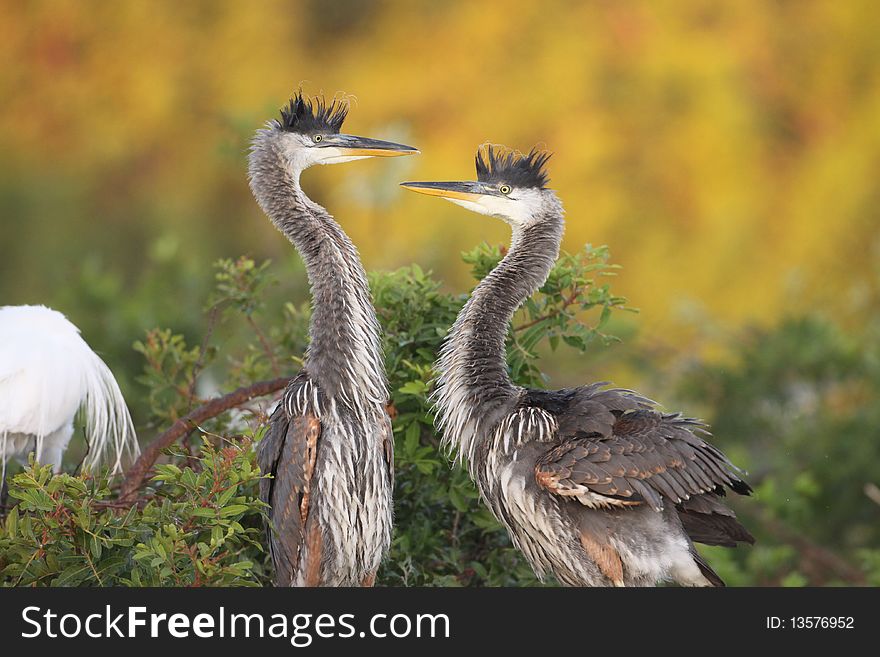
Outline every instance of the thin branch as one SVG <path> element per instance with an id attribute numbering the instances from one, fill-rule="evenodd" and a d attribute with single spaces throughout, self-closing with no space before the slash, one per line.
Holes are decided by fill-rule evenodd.
<path id="1" fill-rule="evenodd" d="M 576 288 L 569 297 L 565 298 L 561 307 L 556 308 L 552 312 L 539 317 L 524 324 L 518 326 L 513 329 L 517 332 L 528 329 L 544 321 L 558 316 L 572 305 L 578 302 L 582 289 Z"/>
<path id="2" fill-rule="evenodd" d="M 86 560 L 100 587 L 104 587 L 104 584 L 93 562 L 88 553 L 89 551 L 88 547 L 81 551 Z"/>
<path id="3" fill-rule="evenodd" d="M 209 311 L 207 329 L 201 345 L 199 355 L 197 360 L 193 367 L 192 375 L 192 379 L 189 390 L 187 411 L 191 411 L 195 395 L 195 391 L 198 377 L 204 365 L 204 361 L 209 344 L 210 339 L 216 326 L 220 308 L 216 303 Z"/>
<path id="4" fill-rule="evenodd" d="M 247 321 L 256 335 L 264 350 L 270 362 L 273 372 L 276 376 L 280 376 L 280 369 L 275 355 L 266 337 L 257 324 L 251 315 L 246 315 Z"/>
<path id="5" fill-rule="evenodd" d="M 104 509 L 127 510 L 136 505 L 140 509 L 156 497 L 153 495 L 147 495 L 147 496 L 131 499 L 124 501 L 102 500 L 92 502 L 91 507 L 95 509 Z"/>
<path id="6" fill-rule="evenodd" d="M 202 422 L 217 416 L 254 398 L 268 395 L 284 388 L 289 382 L 289 377 L 281 377 L 274 379 L 255 383 L 209 401 L 178 420 L 167 430 L 153 441 L 142 453 L 135 463 L 129 470 L 120 488 L 120 501 L 131 501 L 141 486 L 149 471 L 163 450 L 179 439 L 195 430 Z"/>
<path id="7" fill-rule="evenodd" d="M 782 543 L 788 543 L 797 549 L 802 566 L 818 577 L 829 574 L 851 584 L 864 585 L 866 580 L 865 573 L 853 566 L 836 554 L 773 516 L 767 510 L 762 510 L 759 514 L 759 518 L 765 529 Z"/>
<path id="8" fill-rule="evenodd" d="M 451 531 L 451 542 L 452 546 L 456 548 L 459 547 L 460 542 L 459 537 L 459 528 L 461 516 L 461 512 L 456 510 L 453 517 L 453 523 Z"/>

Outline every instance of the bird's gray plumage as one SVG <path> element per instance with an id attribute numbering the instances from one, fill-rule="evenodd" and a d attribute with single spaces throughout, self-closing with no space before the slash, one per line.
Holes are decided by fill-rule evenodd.
<path id="1" fill-rule="evenodd" d="M 260 444 L 258 458 L 262 472 L 273 477 L 262 482 L 261 498 L 270 505 L 270 547 L 276 572 L 275 585 L 342 586 L 370 584 L 389 545 L 392 525 L 392 439 L 390 421 L 385 406 L 388 397 L 378 324 L 371 301 L 366 275 L 354 245 L 328 212 L 305 195 L 299 185 L 299 173 L 304 166 L 296 159 L 309 152 L 309 140 L 318 134 L 336 135 L 345 115 L 320 104 L 314 109 L 299 95 L 284 112 L 283 120 L 270 122 L 256 137 L 251 150 L 249 168 L 251 189 L 262 209 L 302 255 L 310 283 L 313 309 L 310 326 L 310 342 L 303 371 L 290 382 Z M 297 120 L 304 131 L 297 132 Z"/>
<path id="2" fill-rule="evenodd" d="M 707 428 L 696 420 L 657 411 L 653 402 L 635 393 L 598 384 L 555 391 L 524 389 L 512 383 L 507 370 L 505 344 L 509 324 L 517 308 L 544 283 L 558 255 L 563 229 L 563 210 L 554 192 L 545 188 L 544 157 L 498 154 L 490 149 L 478 169 L 485 196 L 480 198 L 470 183 L 403 183 L 414 190 L 441 196 L 450 189 L 449 198 L 479 212 L 503 217 L 513 228 L 511 247 L 496 268 L 477 286 L 446 338 L 438 362 L 438 385 L 434 397 L 444 444 L 466 465 L 482 496 L 541 579 L 552 574 L 562 584 L 588 586 L 652 585 L 665 579 L 688 585 L 724 585 L 696 551 L 692 541 L 726 546 L 753 539 L 720 500 L 727 488 L 746 495 L 751 490 L 724 455 L 706 441 Z M 529 211 L 518 210 L 517 198 Z M 506 181 L 505 168 L 514 174 Z"/>

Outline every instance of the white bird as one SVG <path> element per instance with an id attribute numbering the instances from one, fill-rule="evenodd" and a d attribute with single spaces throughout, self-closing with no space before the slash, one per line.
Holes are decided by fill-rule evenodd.
<path id="1" fill-rule="evenodd" d="M 57 473 L 74 430 L 74 420 L 78 411 L 83 411 L 88 452 L 83 464 L 88 470 L 98 465 L 112 452 L 113 473 L 120 473 L 125 455 L 136 456 L 139 451 L 132 420 L 119 387 L 110 369 L 82 338 L 78 328 L 61 313 L 46 306 L 0 306 L 0 457 L 4 477 L 7 460 L 11 457 L 24 459 L 33 451 L 38 462 L 52 465 Z"/>

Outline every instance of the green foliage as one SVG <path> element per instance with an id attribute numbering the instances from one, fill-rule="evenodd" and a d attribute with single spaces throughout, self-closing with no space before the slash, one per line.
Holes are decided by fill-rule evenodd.
<path id="1" fill-rule="evenodd" d="M 250 318 L 264 301 L 263 294 L 265 287 L 273 283 L 268 271 L 271 264 L 268 260 L 258 265 L 251 259 L 243 256 L 236 260 L 228 259 L 222 259 L 215 263 L 215 290 L 211 302 L 211 306 L 230 305 L 237 311 Z"/>
<path id="2" fill-rule="evenodd" d="M 395 506 L 396 528 L 390 555 L 379 574 L 379 582 L 392 585 L 447 586 L 474 584 L 502 585 L 516 582 L 518 576 L 529 580 L 531 573 L 508 543 L 506 535 L 480 503 L 475 489 L 462 468 L 451 469 L 439 449 L 439 441 L 433 430 L 433 418 L 429 400 L 433 375 L 432 365 L 443 339 L 465 299 L 439 292 L 439 284 L 414 265 L 391 273 L 373 275 L 372 282 L 375 304 L 383 326 L 394 418 L 395 448 Z"/>
<path id="3" fill-rule="evenodd" d="M 585 351 L 592 342 L 598 338 L 604 347 L 618 339 L 603 333 L 614 309 L 633 311 L 625 306 L 626 299 L 612 294 L 609 283 L 599 284 L 598 279 L 615 275 L 618 265 L 609 264 L 610 254 L 607 246 L 594 247 L 588 244 L 579 252 L 574 254 L 562 253 L 542 288 L 525 302 L 508 337 L 508 358 L 512 379 L 524 385 L 540 386 L 546 382 L 539 368 L 537 348 L 545 341 L 555 351 L 561 342 L 580 351 Z M 474 278 L 481 279 L 495 267 L 506 251 L 503 247 L 493 247 L 485 244 L 463 255 L 464 261 L 471 265 Z M 598 309 L 599 316 L 593 325 L 582 322 L 583 312 Z"/>
<path id="4" fill-rule="evenodd" d="M 182 335 L 174 334 L 168 329 L 153 329 L 148 331 L 144 341 L 135 341 L 133 349 L 143 355 L 145 362 L 144 374 L 138 379 L 148 390 L 149 409 L 152 418 L 161 423 L 171 423 L 185 413 L 192 401 L 196 366 L 200 359 L 200 351 L 198 347 L 188 347 Z"/>
<path id="5" fill-rule="evenodd" d="M 374 275 L 371 280 L 375 303 L 385 334 L 386 360 L 396 417 L 394 421 L 396 482 L 395 503 L 397 529 L 391 553 L 380 573 L 380 582 L 397 585 L 478 586 L 531 585 L 538 584 L 529 567 L 511 546 L 506 533 L 482 503 L 465 470 L 457 465 L 451 468 L 440 452 L 429 397 L 432 388 L 433 362 L 447 332 L 466 298 L 440 293 L 438 284 L 415 265 L 392 273 Z M 508 339 L 508 362 L 513 380 L 522 385 L 543 385 L 545 377 L 537 367 L 537 348 L 544 342 L 554 348 L 561 342 L 583 351 L 597 337 L 605 344 L 614 339 L 599 332 L 613 308 L 623 308 L 625 300 L 610 293 L 609 285 L 596 285 L 597 277 L 613 273 L 606 247 L 587 247 L 577 255 L 562 254 L 545 285 L 518 313 Z M 503 249 L 483 244 L 462 256 L 471 266 L 475 279 L 482 279 L 504 255 Z M 584 322 L 584 312 L 595 309 L 600 313 L 593 326 Z"/>
<path id="6" fill-rule="evenodd" d="M 754 499 L 730 501 L 759 543 L 743 549 L 700 548 L 727 584 L 794 586 L 849 583 L 880 584 L 880 525 L 876 522 L 880 498 L 876 427 L 880 426 L 880 355 L 875 328 L 847 335 L 830 321 L 806 316 L 736 339 L 722 363 L 688 362 L 688 366 L 657 369 L 652 355 L 638 360 L 647 391 L 665 385 L 664 401 L 712 421 L 715 442 L 746 470 L 756 490 Z M 184 444 L 169 451 L 141 491 L 137 506 L 119 504 L 107 477 L 52 475 L 48 468 L 32 467 L 11 477 L 9 491 L 14 503 L 0 531 L 0 585 L 266 585 L 271 574 L 263 543 L 263 506 L 257 499 L 258 476 L 250 440 L 225 436 L 259 436 L 271 399 L 221 414 L 200 424 L 201 447 Z M 371 287 L 384 338 L 396 448 L 395 530 L 391 551 L 380 572 L 379 585 L 478 586 L 537 585 L 534 575 L 479 498 L 464 469 L 441 453 L 430 402 L 436 353 L 467 296 L 448 294 L 430 274 L 416 265 L 371 276 Z M 195 346 L 170 329 L 151 329 L 134 347 L 143 359 L 142 400 L 147 424 L 161 430 L 213 393 L 296 372 L 307 343 L 309 303 L 291 304 L 268 264 L 243 258 L 219 261 L 203 335 Z M 615 272 L 606 248 L 587 247 L 577 254 L 562 254 L 543 288 L 516 314 L 508 338 L 508 363 L 516 383 L 541 387 L 546 380 L 538 355 L 556 349 L 598 349 L 616 340 L 605 333 L 611 312 L 628 309 L 606 282 Z M 479 280 L 504 256 L 504 249 L 483 245 L 462 255 Z"/>
<path id="7" fill-rule="evenodd" d="M 256 485 L 260 477 L 248 439 L 217 448 L 206 439 L 197 459 L 187 456 L 188 467 L 171 464 L 159 465 L 153 481 L 154 492 L 139 506 L 126 507 L 113 501 L 110 483 L 106 477 L 52 475 L 50 466 L 33 465 L 11 479 L 10 495 L 20 503 L 10 511 L 0 532 L 0 584 L 7 586 L 229 586 L 258 585 L 264 580 L 261 553 L 263 505 L 256 497 Z"/>
<path id="8" fill-rule="evenodd" d="M 734 360 L 714 365 L 699 364 L 683 374 L 680 395 L 707 408 L 716 442 L 747 470 L 756 490 L 756 502 L 739 504 L 738 511 L 757 536 L 758 544 L 752 549 L 726 552 L 727 570 L 732 583 L 757 584 L 805 584 L 877 582 L 880 577 L 880 530 L 880 495 L 870 494 L 880 480 L 880 456 L 877 429 L 880 425 L 880 344 L 871 330 L 847 336 L 833 322 L 814 316 L 788 319 L 773 329 L 753 332 L 737 344 Z"/>
<path id="9" fill-rule="evenodd" d="M 21 502 L 9 515 L 0 548 L 3 554 L 1 582 L 8 585 L 229 585 L 262 584 L 266 579 L 260 527 L 262 510 L 256 494 L 257 474 L 250 442 L 220 438 L 240 433 L 244 422 L 253 431 L 265 421 L 265 408 L 244 408 L 252 413 L 225 413 L 200 425 L 204 443 L 197 455 L 187 445 L 168 454 L 134 508 L 116 504 L 107 480 L 65 475 L 51 477 L 48 468 L 31 468 L 11 479 L 10 493 Z M 536 584 L 533 573 L 509 542 L 507 535 L 482 504 L 464 469 L 451 466 L 440 450 L 430 403 L 436 353 L 467 296 L 442 292 L 439 283 L 415 264 L 394 272 L 373 274 L 371 280 L 375 305 L 383 330 L 395 435 L 396 527 L 391 553 L 378 577 L 381 585 L 493 585 Z M 208 327 L 199 346 L 190 346 L 184 337 L 167 329 L 152 329 L 134 347 L 143 357 L 149 423 L 163 429 L 201 401 L 197 395 L 205 380 L 222 381 L 224 390 L 275 375 L 284 362 L 282 373 L 292 375 L 306 343 L 309 310 L 270 296 L 275 284 L 268 265 L 241 258 L 218 261 L 214 292 L 208 306 Z M 601 333 L 610 312 L 625 303 L 597 278 L 613 273 L 606 248 L 588 248 L 576 255 L 563 255 L 544 286 L 517 316 L 508 343 L 508 361 L 515 382 L 539 386 L 544 378 L 537 366 L 537 348 L 544 343 L 585 349 L 598 338 L 603 345 L 613 339 Z M 480 279 L 503 257 L 502 249 L 483 246 L 463 255 Z M 586 311 L 595 310 L 592 324 L 586 323 Z M 262 329 L 271 315 L 271 330 Z"/>
<path id="10" fill-rule="evenodd" d="M 788 586 L 849 582 L 880 583 L 880 535 L 876 521 L 880 480 L 875 429 L 880 423 L 880 359 L 873 333 L 847 335 L 827 320 L 791 319 L 774 329 L 752 333 L 734 345 L 731 359 L 719 364 L 695 363 L 677 375 L 682 408 L 703 408 L 721 447 L 748 471 L 757 495 L 747 502 L 732 500 L 745 523 L 759 537 L 757 546 L 745 549 L 702 548 L 716 570 L 731 585 L 774 584 Z M 10 479 L 10 496 L 19 503 L 8 515 L 0 539 L 0 581 L 5 585 L 259 585 L 269 581 L 253 451 L 245 441 L 222 439 L 243 432 L 251 435 L 265 420 L 265 405 L 220 415 L 203 423 L 201 449 L 185 445 L 168 454 L 134 508 L 117 504 L 107 478 L 50 474 L 48 468 L 30 468 Z M 441 454 L 429 397 L 433 386 L 433 361 L 466 296 L 446 293 L 432 276 L 416 265 L 370 276 L 374 299 L 383 330 L 396 444 L 396 527 L 391 552 L 377 580 L 386 585 L 455 586 L 536 585 L 533 574 L 480 500 L 465 471 Z M 198 347 L 169 329 L 152 329 L 134 348 L 143 358 L 142 382 L 150 425 L 163 429 L 195 405 L 207 380 L 226 390 L 297 369 L 307 342 L 309 304 L 295 305 L 270 293 L 279 287 L 268 264 L 243 258 L 218 261 L 214 292 L 207 307 L 207 327 Z M 522 385 L 544 385 L 538 354 L 548 349 L 604 347 L 615 339 L 603 333 L 613 310 L 628 310 L 603 279 L 615 273 L 606 249 L 587 247 L 579 253 L 562 255 L 543 288 L 517 313 L 507 341 L 511 377 Z M 504 249 L 483 245 L 462 255 L 479 280 L 504 256 Z M 670 372 L 654 372 L 668 386 Z"/>

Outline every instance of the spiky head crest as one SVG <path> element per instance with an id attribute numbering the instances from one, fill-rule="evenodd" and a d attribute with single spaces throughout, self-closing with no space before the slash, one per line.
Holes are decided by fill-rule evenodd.
<path id="1" fill-rule="evenodd" d="M 515 187 L 529 187 L 539 189 L 545 189 L 550 177 L 544 168 L 552 153 L 533 147 L 527 155 L 501 145 L 485 144 L 478 149 L 476 156 L 476 165 L 477 177 L 480 182 L 503 182 Z"/>
<path id="2" fill-rule="evenodd" d="M 305 97 L 301 90 L 294 94 L 287 105 L 281 109 L 281 120 L 276 122 L 277 127 L 285 131 L 305 134 L 328 133 L 339 133 L 349 110 L 349 101 L 344 98 L 333 98 L 328 105 L 323 96 Z"/>

